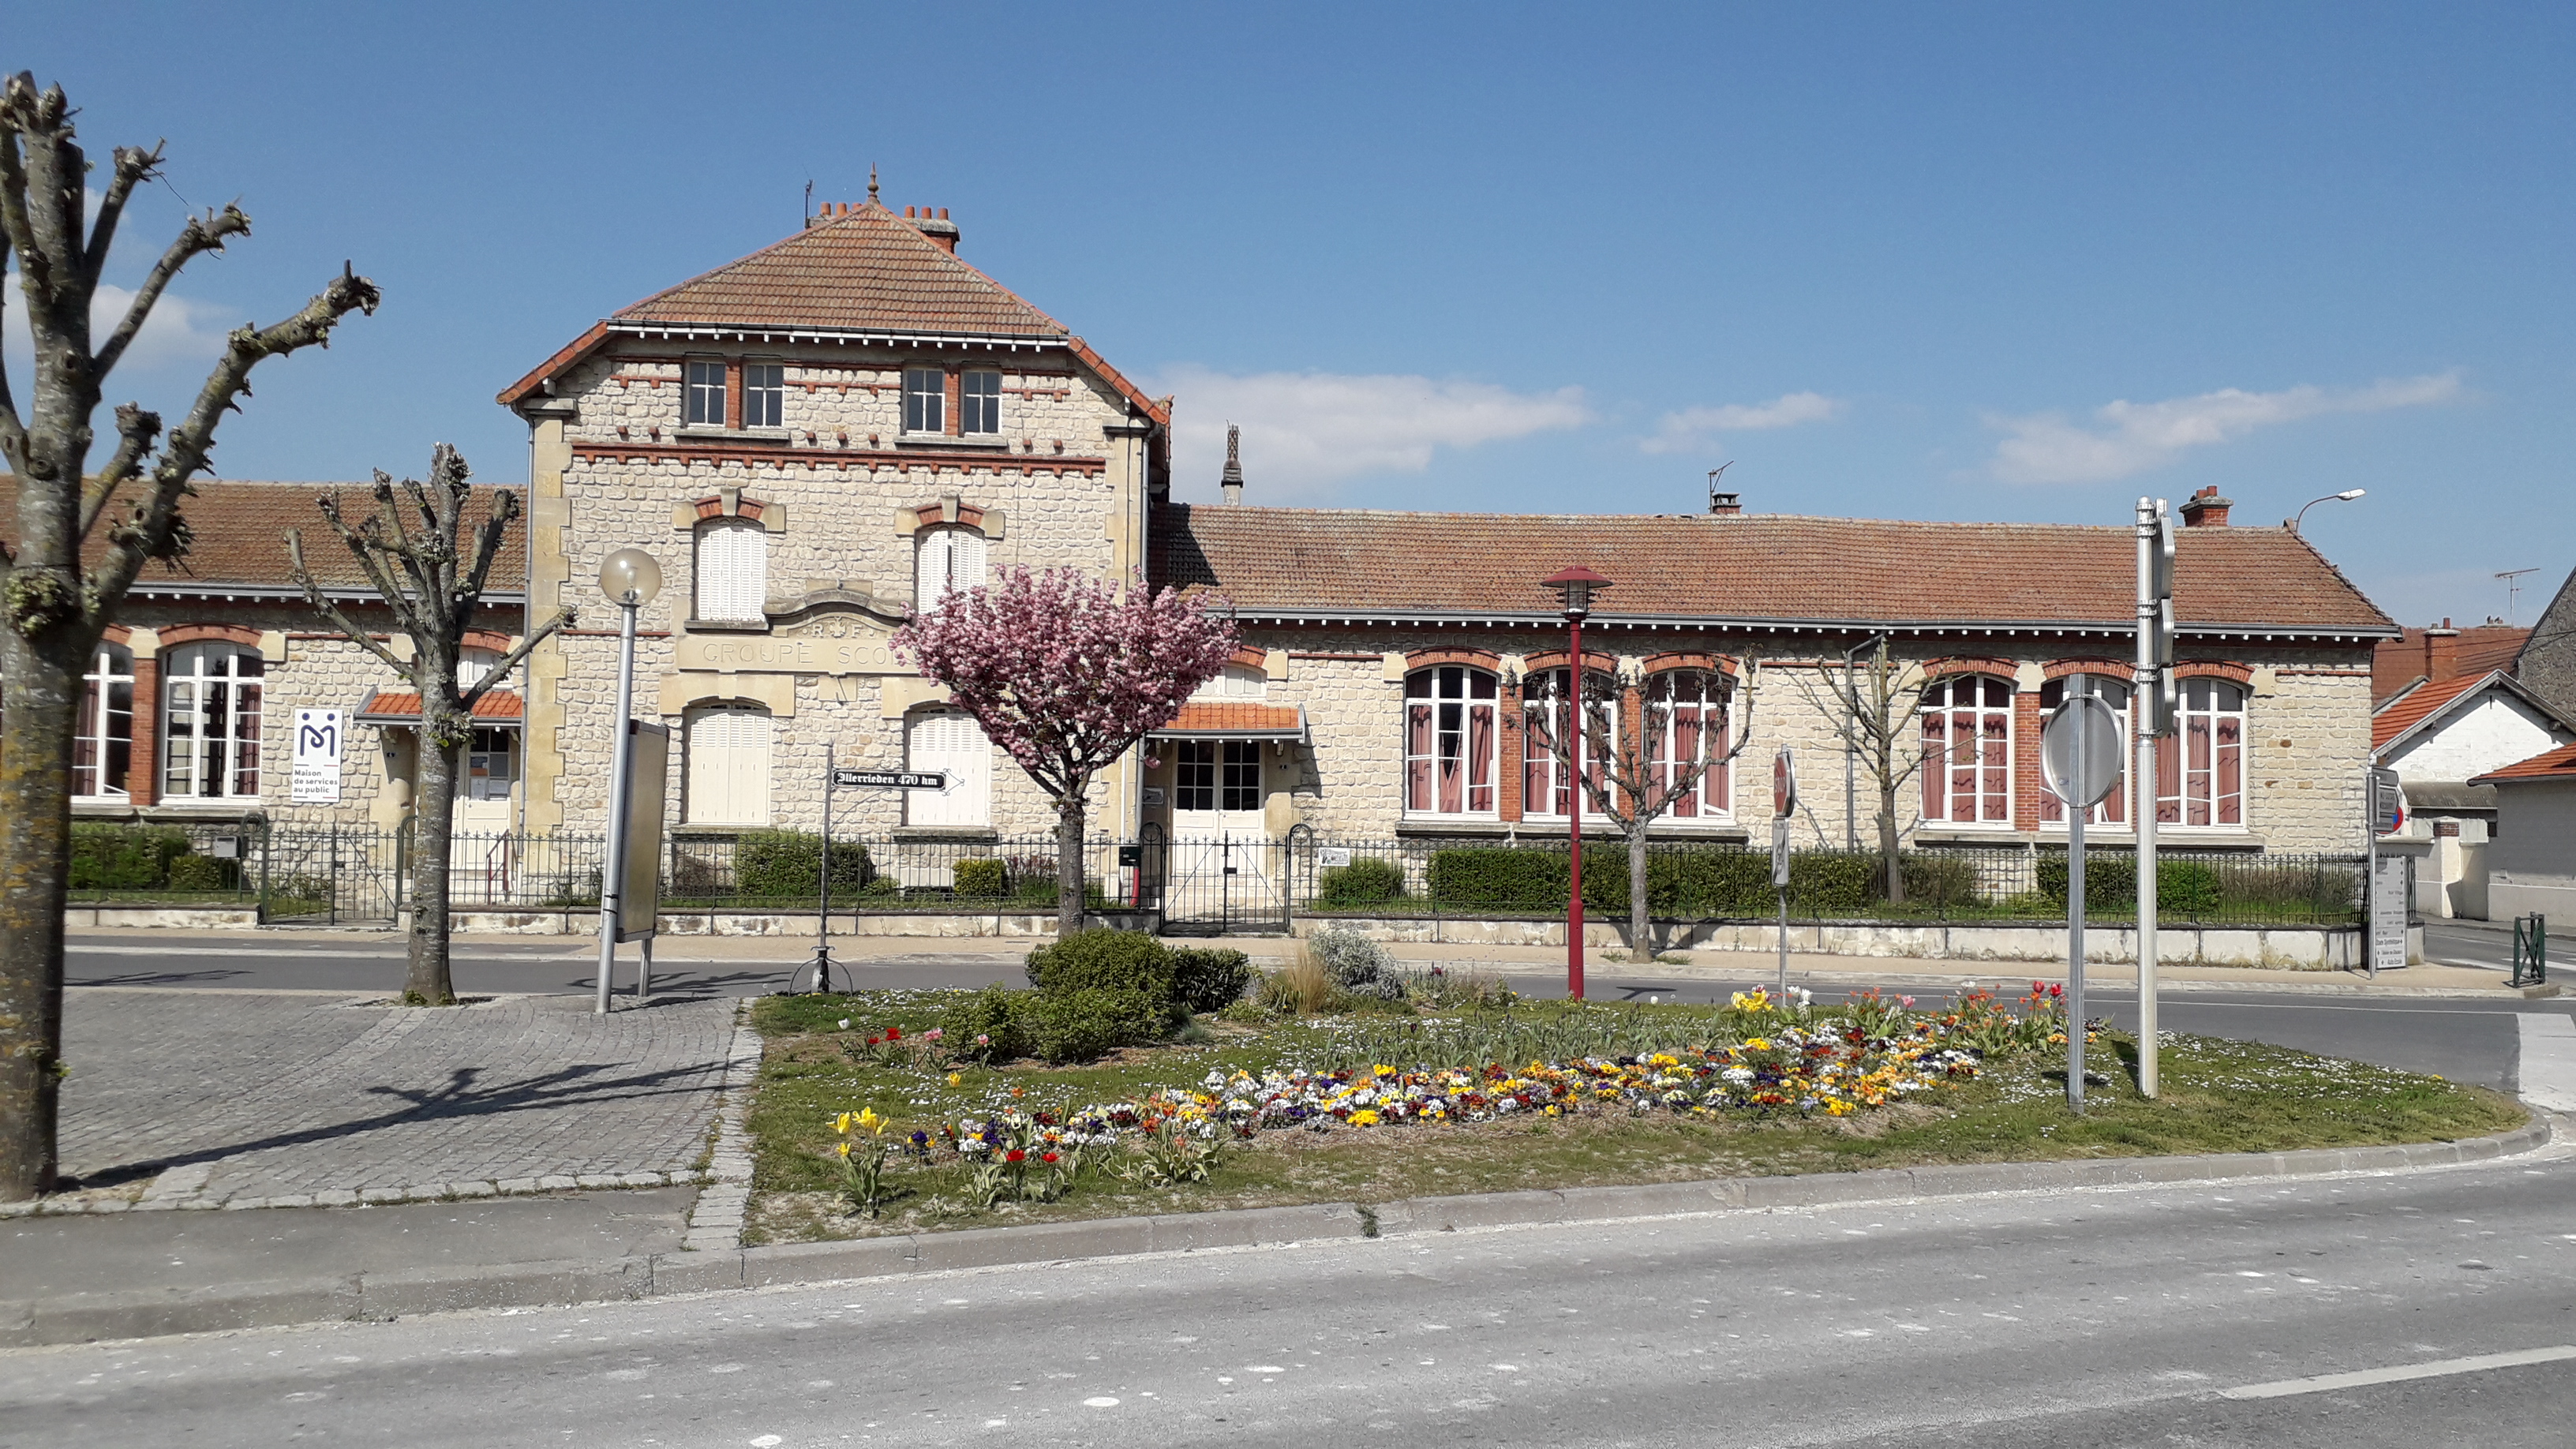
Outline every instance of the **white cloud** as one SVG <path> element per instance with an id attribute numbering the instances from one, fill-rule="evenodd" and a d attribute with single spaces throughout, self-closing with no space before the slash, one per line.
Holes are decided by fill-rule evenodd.
<path id="1" fill-rule="evenodd" d="M 164 291 L 119 362 L 119 368 L 142 370 L 170 363 L 197 362 L 219 355 L 231 325 L 222 309 Z M 0 319 L 0 344 L 7 347 L 11 367 L 23 378 L 31 354 L 31 343 L 14 273 L 6 279 L 10 305 Z M 92 296 L 92 343 L 102 343 L 122 320 L 135 295 L 134 291 L 102 283 Z"/>
<path id="2" fill-rule="evenodd" d="M 2230 389 L 2152 403 L 2114 401 L 2095 412 L 2096 427 L 2073 423 L 2060 413 L 1988 418 L 1989 424 L 2005 432 L 1990 466 L 1994 477 L 2014 483 L 2104 482 L 2162 466 L 2186 449 L 2229 441 L 2266 426 L 2333 414 L 2374 412 L 2452 401 L 2463 391 L 2456 372 L 2383 380 L 2364 387 L 2334 390 L 2304 385 L 2266 394 Z"/>
<path id="3" fill-rule="evenodd" d="M 1593 417 L 1579 387 L 1523 394 L 1492 384 L 1409 375 L 1347 375 L 1315 372 L 1230 375 L 1187 364 L 1163 369 L 1149 390 L 1175 394 L 1175 490 L 1181 497 L 1210 496 L 1222 469 L 1227 424 L 1240 425 L 1248 503 L 1304 502 L 1343 479 L 1374 473 L 1424 471 L 1437 448 L 1464 448 L 1584 425 Z"/>
<path id="4" fill-rule="evenodd" d="M 1777 429 L 1833 419 L 1845 409 L 1845 402 L 1809 390 L 1786 394 L 1767 403 L 1699 407 L 1668 413 L 1660 419 L 1656 434 L 1640 442 L 1642 450 L 1649 453 L 1669 453 L 1689 451 L 1707 446 L 1716 432 Z"/>

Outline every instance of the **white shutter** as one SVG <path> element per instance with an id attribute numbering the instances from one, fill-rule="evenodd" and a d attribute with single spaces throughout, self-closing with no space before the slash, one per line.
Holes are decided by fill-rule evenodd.
<path id="1" fill-rule="evenodd" d="M 767 532 L 761 524 L 746 520 L 730 520 L 705 526 L 698 533 L 696 555 L 696 617 L 723 621 L 760 622 L 764 615 Z"/>
<path id="2" fill-rule="evenodd" d="M 771 718 L 767 710 L 719 707 L 693 712 L 688 721 L 686 818 L 691 824 L 764 825 L 770 821 Z"/>
<path id="3" fill-rule="evenodd" d="M 951 591 L 962 592 L 983 586 L 986 582 L 987 541 L 980 533 L 958 530 L 951 534 L 952 558 L 949 577 Z"/>
<path id="4" fill-rule="evenodd" d="M 916 609 L 925 611 L 935 607 L 948 593 L 967 591 L 986 584 L 987 545 L 982 534 L 961 528 L 939 528 L 923 534 L 917 552 L 916 589 Z"/>
<path id="5" fill-rule="evenodd" d="M 984 827 L 990 824 L 991 746 L 975 719 L 959 711 L 916 715 L 907 726 L 908 769 L 918 772 L 937 771 L 947 776 L 946 789 L 907 791 L 907 823 L 915 826 Z"/>

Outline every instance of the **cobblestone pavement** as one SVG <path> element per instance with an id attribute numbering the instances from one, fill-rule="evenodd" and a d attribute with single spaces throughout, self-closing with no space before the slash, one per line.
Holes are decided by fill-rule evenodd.
<path id="1" fill-rule="evenodd" d="M 64 1170 L 87 1189 L 152 1178 L 137 1207 L 294 1205 L 696 1180 L 733 1043 L 733 1002 L 668 1000 L 598 1018 L 582 997 L 510 996 L 445 1011 L 399 1007 L 362 997 L 279 993 L 104 989 L 71 992 L 66 1010 L 67 1080 L 61 1132 Z"/>

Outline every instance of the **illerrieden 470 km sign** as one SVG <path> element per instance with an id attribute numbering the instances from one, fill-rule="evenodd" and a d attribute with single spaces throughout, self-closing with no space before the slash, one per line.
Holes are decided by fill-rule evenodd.
<path id="1" fill-rule="evenodd" d="M 831 783 L 836 788 L 879 788 L 945 790 L 946 778 L 943 772 L 913 772 L 836 768 L 831 771 Z"/>

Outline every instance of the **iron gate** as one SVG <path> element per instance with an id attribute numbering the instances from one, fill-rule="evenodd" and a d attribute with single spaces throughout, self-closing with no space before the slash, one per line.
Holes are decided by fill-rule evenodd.
<path id="1" fill-rule="evenodd" d="M 407 830 L 332 829 L 268 834 L 261 842 L 259 888 L 263 917 L 272 921 L 301 921 L 314 924 L 393 924 L 401 907 Z"/>
<path id="2" fill-rule="evenodd" d="M 1286 932 L 1293 911 L 1296 850 L 1290 841 L 1256 836 L 1224 836 L 1159 840 L 1150 831 L 1140 845 L 1140 904 L 1159 913 L 1165 935 L 1216 935 L 1234 932 Z"/>

